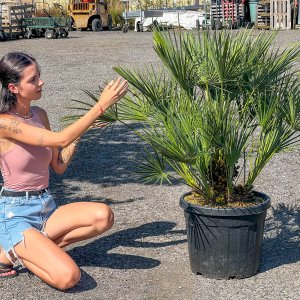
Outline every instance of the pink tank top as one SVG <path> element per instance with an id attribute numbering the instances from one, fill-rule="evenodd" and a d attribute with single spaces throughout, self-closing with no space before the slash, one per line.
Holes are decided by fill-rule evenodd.
<path id="1" fill-rule="evenodd" d="M 50 147 L 33 146 L 19 142 L 15 142 L 15 146 L 9 151 L 0 154 L 1 158 L 1 170 L 4 182 L 4 187 L 18 191 L 32 191 L 47 188 L 49 184 L 49 167 L 52 156 L 52 151 Z M 36 127 L 45 128 L 38 116 L 38 114 L 33 107 L 32 109 L 33 117 L 29 119 L 24 119 L 14 115 L 18 119 L 23 122 Z"/>

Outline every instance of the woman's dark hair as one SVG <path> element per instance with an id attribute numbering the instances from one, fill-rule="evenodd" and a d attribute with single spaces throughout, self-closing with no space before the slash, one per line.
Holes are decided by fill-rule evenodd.
<path id="1" fill-rule="evenodd" d="M 18 52 L 10 52 L 3 57 L 0 61 L 0 113 L 10 112 L 17 102 L 17 96 L 8 89 L 8 85 L 11 83 L 15 85 L 18 85 L 21 79 L 22 73 L 25 68 L 33 64 L 37 64 L 35 59 L 24 53 Z"/>

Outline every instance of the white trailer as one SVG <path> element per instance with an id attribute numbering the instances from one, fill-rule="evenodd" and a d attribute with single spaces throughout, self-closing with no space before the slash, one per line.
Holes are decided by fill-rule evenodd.
<path id="1" fill-rule="evenodd" d="M 180 10 L 176 11 L 163 11 L 161 16 L 160 16 L 155 19 L 158 25 L 159 26 L 163 26 L 172 28 L 176 27 L 180 27 L 188 30 L 192 29 L 197 28 L 198 24 L 202 24 L 205 19 L 205 13 L 197 11 L 185 11 Z M 150 28 L 153 23 L 153 19 L 151 17 L 141 21 L 141 18 L 135 18 L 135 31 L 146 31 Z"/>

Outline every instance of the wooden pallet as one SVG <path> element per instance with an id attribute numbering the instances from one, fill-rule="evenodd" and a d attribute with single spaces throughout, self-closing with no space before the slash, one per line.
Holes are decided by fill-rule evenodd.
<path id="1" fill-rule="evenodd" d="M 291 15 L 291 5 L 290 0 L 270 0 L 270 27 L 273 29 L 283 29 L 288 30 L 292 28 Z"/>
<path id="2" fill-rule="evenodd" d="M 246 8 L 246 5 L 242 3 L 240 3 L 238 7 L 238 13 L 241 18 L 242 16 L 245 21 Z"/>
<path id="3" fill-rule="evenodd" d="M 232 0 L 221 0 L 223 1 L 218 1 L 218 4 L 216 1 L 212 1 L 212 3 L 210 7 L 210 16 L 215 20 L 219 20 L 221 21 L 223 26 L 225 26 L 231 24 L 235 24 L 235 27 L 236 26 L 240 18 L 240 17 L 244 17 L 245 13 L 245 6 L 244 4 L 236 3 Z"/>
<path id="4" fill-rule="evenodd" d="M 258 2 L 256 9 L 256 17 L 255 28 L 258 29 L 270 29 L 270 1 L 260 1 L 262 2 Z"/>
<path id="5" fill-rule="evenodd" d="M 6 6 L 8 5 L 2 5 L 2 12 L 0 15 L 1 21 L 0 25 L 2 23 L 13 23 L 17 21 L 19 21 L 23 18 L 27 18 L 32 16 L 33 6 L 31 5 L 26 5 L 28 4 L 24 5 L 12 5 Z"/>
<path id="6" fill-rule="evenodd" d="M 4 31 L 10 39 L 12 39 L 22 33 L 23 29 L 21 22 L 22 19 L 28 17 L 32 17 L 33 8 L 33 4 L 25 4 L 9 3 L 5 2 L 4 4 L 0 5 L 1 10 L 0 13 L 0 29 Z"/>
<path id="7" fill-rule="evenodd" d="M 232 1 L 222 1 L 223 19 L 227 21 L 230 20 L 233 22 L 237 21 L 239 16 L 239 4 L 235 3 Z"/>
<path id="8" fill-rule="evenodd" d="M 221 20 L 223 19 L 222 6 L 221 4 L 212 3 L 210 9 L 210 14 L 212 18 L 216 20 L 219 19 L 217 20 Z"/>

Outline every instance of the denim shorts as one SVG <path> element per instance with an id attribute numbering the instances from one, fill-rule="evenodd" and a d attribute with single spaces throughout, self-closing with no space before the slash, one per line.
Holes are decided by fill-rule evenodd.
<path id="1" fill-rule="evenodd" d="M 1 246 L 12 263 L 16 263 L 18 259 L 13 247 L 21 242 L 25 242 L 23 232 L 28 229 L 33 228 L 43 233 L 46 222 L 51 215 L 56 209 L 57 207 L 49 191 L 48 190 L 38 195 L 29 196 L 24 193 L 24 196 L 18 197 L 2 196 L 2 191 L 7 189 L 3 188 L 0 193 L 0 244 Z"/>

